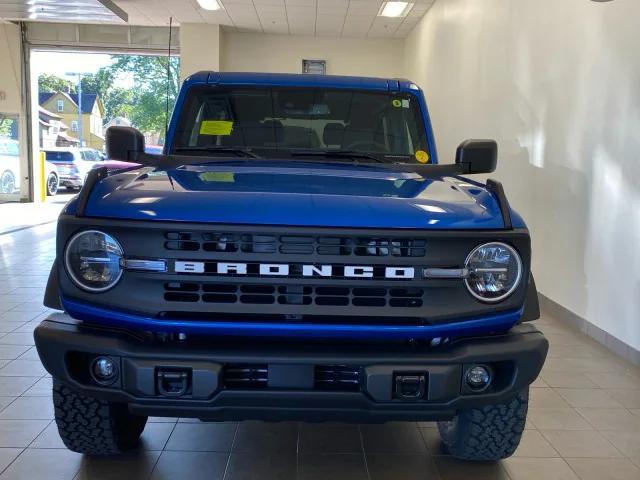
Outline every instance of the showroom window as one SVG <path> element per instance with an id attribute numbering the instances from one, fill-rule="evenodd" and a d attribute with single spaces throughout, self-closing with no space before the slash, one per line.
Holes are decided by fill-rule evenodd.
<path id="1" fill-rule="evenodd" d="M 20 152 L 19 129 L 19 121 L 17 115 L 7 115 L 0 112 L 0 201 L 17 201 L 19 198 L 21 179 L 20 170 Z"/>

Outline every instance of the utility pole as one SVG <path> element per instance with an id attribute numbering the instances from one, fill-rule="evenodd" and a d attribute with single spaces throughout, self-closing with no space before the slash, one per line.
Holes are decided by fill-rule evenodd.
<path id="1" fill-rule="evenodd" d="M 78 99 L 77 105 L 78 111 L 78 135 L 81 148 L 83 145 L 83 133 L 82 110 L 82 94 L 81 75 L 82 74 L 78 73 L 78 81 L 77 85 Z"/>
<path id="2" fill-rule="evenodd" d="M 79 72 L 67 72 L 66 75 L 71 76 L 77 76 L 77 92 L 78 100 L 77 105 L 78 115 L 78 129 L 77 133 L 80 144 L 79 146 L 82 147 L 83 145 L 83 133 L 82 110 L 82 86 L 81 84 L 82 76 L 89 75 L 89 73 Z"/>

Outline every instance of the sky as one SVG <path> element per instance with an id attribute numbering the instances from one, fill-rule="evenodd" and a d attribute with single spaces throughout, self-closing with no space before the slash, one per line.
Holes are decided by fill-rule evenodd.
<path id="1" fill-rule="evenodd" d="M 69 72 L 95 73 L 102 67 L 110 65 L 111 61 L 110 55 L 106 54 L 92 53 L 82 53 L 39 51 L 34 51 L 31 55 L 31 67 L 33 72 L 37 75 L 41 73 L 53 74 L 62 78 L 72 79 L 76 80 L 78 77 L 71 77 L 65 74 Z M 133 75 L 120 75 L 114 83 L 117 87 L 128 88 L 133 88 Z"/>

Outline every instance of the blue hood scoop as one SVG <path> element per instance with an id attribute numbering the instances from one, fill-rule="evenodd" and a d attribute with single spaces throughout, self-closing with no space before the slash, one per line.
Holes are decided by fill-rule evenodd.
<path id="1" fill-rule="evenodd" d="M 143 168 L 110 176 L 95 186 L 87 202 L 85 216 L 94 217 L 139 220 L 215 223 L 335 227 L 421 229 L 500 229 L 504 227 L 497 200 L 481 185 L 458 177 L 426 178 L 414 173 L 399 172 L 389 169 L 330 164 L 297 162 L 268 162 L 252 163 L 240 161 L 231 163 L 187 166 L 165 171 Z"/>

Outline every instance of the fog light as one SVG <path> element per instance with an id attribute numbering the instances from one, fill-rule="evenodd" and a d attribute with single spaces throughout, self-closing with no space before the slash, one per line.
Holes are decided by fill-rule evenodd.
<path id="1" fill-rule="evenodd" d="M 468 369 L 465 377 L 467 385 L 474 390 L 481 390 L 487 387 L 491 381 L 491 373 L 486 367 L 482 366 L 474 366 Z"/>
<path id="2" fill-rule="evenodd" d="M 100 356 L 95 359 L 92 364 L 91 371 L 94 378 L 98 383 L 110 383 L 115 380 L 117 373 L 117 367 L 114 361 L 107 357 Z"/>

